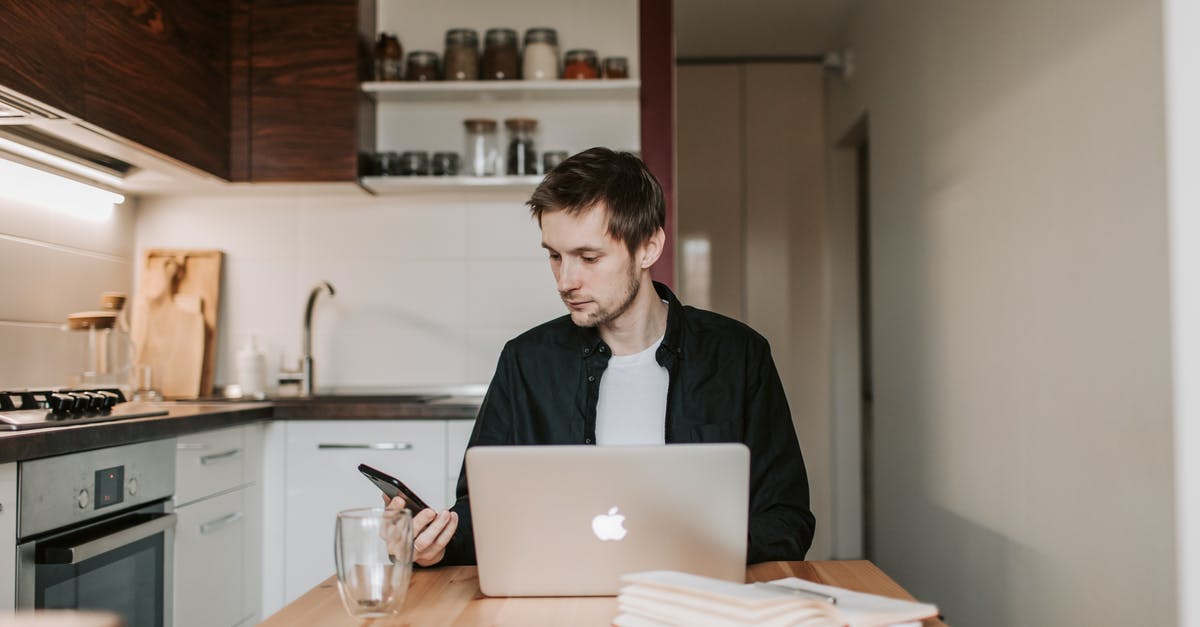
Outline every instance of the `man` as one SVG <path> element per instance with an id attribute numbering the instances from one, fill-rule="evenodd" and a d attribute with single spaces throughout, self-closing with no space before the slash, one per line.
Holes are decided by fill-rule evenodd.
<path id="1" fill-rule="evenodd" d="M 539 224 L 558 290 L 570 314 L 536 327 L 505 344 L 468 446 L 534 444 L 664 444 L 698 442 L 744 442 L 751 452 L 748 562 L 803 559 L 813 539 L 814 518 L 809 510 L 808 480 L 784 393 L 766 340 L 744 324 L 710 312 L 682 306 L 668 288 L 651 280 L 649 271 L 665 247 L 665 203 L 660 184 L 637 157 L 597 147 L 568 158 L 549 173 L 527 202 Z M 475 554 L 465 468 L 459 479 L 456 505 L 445 511 L 422 510 L 414 518 L 414 560 L 421 565 L 475 563 Z M 398 497 L 388 507 L 404 507 Z"/>

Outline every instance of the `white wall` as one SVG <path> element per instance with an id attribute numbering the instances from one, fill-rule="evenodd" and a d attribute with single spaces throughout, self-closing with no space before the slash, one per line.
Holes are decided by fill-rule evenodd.
<path id="1" fill-rule="evenodd" d="M 830 138 L 840 137 L 864 111 L 870 120 L 876 410 L 875 415 L 876 556 L 880 566 L 917 596 L 939 603 L 951 625 L 1167 625 L 1176 622 L 1175 531 L 1162 22 L 1160 3 L 1107 0 L 976 2 L 874 0 L 860 4 L 847 40 L 856 52 L 858 73 L 848 85 L 832 85 Z"/>
<path id="2" fill-rule="evenodd" d="M 291 366 L 299 356 L 303 308 L 310 288 L 319 280 L 329 280 L 338 292 L 334 298 L 321 297 L 314 314 L 314 349 L 317 385 L 376 386 L 489 382 L 503 342 L 532 326 L 564 313 L 540 245 L 540 234 L 523 203 L 531 190 L 372 197 L 354 187 L 316 187 L 293 193 L 265 187 L 242 193 L 201 196 L 148 197 L 142 201 L 137 224 L 137 248 L 164 247 L 220 248 L 226 252 L 218 333 L 217 384 L 235 382 L 234 353 L 256 331 L 266 349 L 270 371 L 274 373 L 282 357 Z"/>
<path id="3" fill-rule="evenodd" d="M 117 207 L 110 219 L 95 221 L 73 215 L 66 206 L 56 210 L 0 199 L 0 353 L 0 389 L 62 386 L 83 369 L 85 339 L 82 333 L 71 333 L 61 330 L 69 313 L 100 309 L 100 293 L 107 291 L 131 291 L 131 257 L 133 246 L 133 201 L 128 201 Z M 0 184 L 20 184 L 1 180 Z"/>

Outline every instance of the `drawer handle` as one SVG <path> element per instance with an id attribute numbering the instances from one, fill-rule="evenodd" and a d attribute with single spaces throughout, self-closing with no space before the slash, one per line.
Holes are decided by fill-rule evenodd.
<path id="1" fill-rule="evenodd" d="M 201 534 L 206 535 L 221 529 L 243 519 L 243 512 L 236 512 L 217 519 L 204 523 L 199 526 L 199 530 Z"/>
<path id="2" fill-rule="evenodd" d="M 200 463 L 203 465 L 210 465 L 221 461 L 227 459 L 238 457 L 241 453 L 241 449 L 239 448 L 200 457 Z"/>
<path id="3" fill-rule="evenodd" d="M 385 442 L 383 443 L 363 443 L 359 444 L 351 443 L 321 443 L 316 446 L 319 450 L 342 449 L 377 450 L 383 450 L 398 451 L 411 450 L 415 447 L 409 442 Z"/>

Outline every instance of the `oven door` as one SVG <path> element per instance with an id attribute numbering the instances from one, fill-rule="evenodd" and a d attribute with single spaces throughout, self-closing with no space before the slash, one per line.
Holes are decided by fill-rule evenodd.
<path id="1" fill-rule="evenodd" d="M 121 616 L 127 627 L 169 627 L 172 623 L 172 587 L 173 555 L 176 515 L 166 511 L 166 503 L 159 503 L 102 522 L 21 543 L 18 547 L 17 609 L 70 609 L 111 611 Z"/>

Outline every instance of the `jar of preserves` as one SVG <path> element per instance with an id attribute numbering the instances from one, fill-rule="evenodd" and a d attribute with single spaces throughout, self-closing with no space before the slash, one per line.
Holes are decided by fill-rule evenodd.
<path id="1" fill-rule="evenodd" d="M 596 52 L 589 49 L 574 49 L 566 52 L 563 79 L 596 79 L 600 76 Z"/>
<path id="2" fill-rule="evenodd" d="M 443 76 L 445 80 L 477 80 L 479 76 L 479 55 L 477 30 L 463 28 L 455 28 L 447 31 L 445 37 L 444 66 Z"/>
<path id="3" fill-rule="evenodd" d="M 497 174 L 498 170 L 497 165 L 499 158 L 497 134 L 497 123 L 494 119 L 475 118 L 464 120 L 466 138 L 464 156 L 462 167 L 464 175 L 473 176 L 492 176 Z"/>
<path id="4" fill-rule="evenodd" d="M 482 80 L 517 80 L 519 69 L 518 64 L 519 55 L 517 47 L 517 34 L 515 30 L 507 28 L 493 28 L 486 31 L 482 67 Z"/>
<path id="5" fill-rule="evenodd" d="M 525 34 L 522 64 L 522 77 L 526 80 L 553 80 L 560 76 L 558 64 L 559 54 L 556 30 L 551 28 L 538 27 L 526 30 Z"/>
<path id="6" fill-rule="evenodd" d="M 526 118 L 510 118 L 505 120 L 505 124 L 509 137 L 506 164 L 506 171 L 508 175 L 538 175 L 538 160 L 534 140 L 534 135 L 538 124 L 537 120 Z"/>
<path id="7" fill-rule="evenodd" d="M 407 64 L 405 73 L 407 81 L 434 81 L 439 80 L 438 63 L 438 57 L 436 53 L 429 51 L 414 51 L 408 54 Z"/>
<path id="8" fill-rule="evenodd" d="M 606 57 L 602 63 L 602 74 L 604 79 L 625 79 L 629 78 L 628 67 L 628 60 L 624 57 Z"/>
<path id="9" fill-rule="evenodd" d="M 397 37 L 381 32 L 375 47 L 374 58 L 374 69 L 375 79 L 379 81 L 399 81 L 402 77 L 403 49 Z"/>

